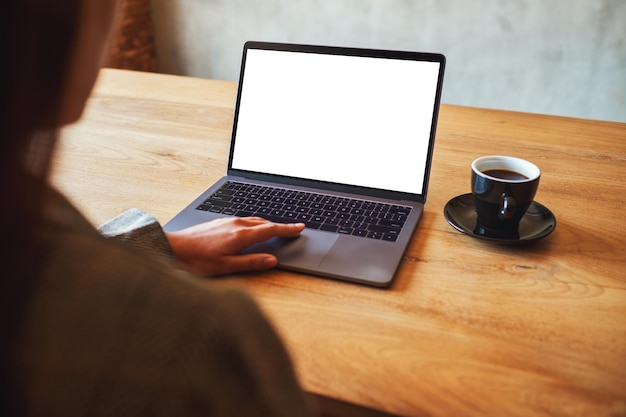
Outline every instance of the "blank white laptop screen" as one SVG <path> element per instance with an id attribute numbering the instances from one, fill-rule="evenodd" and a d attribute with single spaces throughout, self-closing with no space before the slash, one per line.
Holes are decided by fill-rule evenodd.
<path id="1" fill-rule="evenodd" d="M 247 53 L 231 168 L 236 169 L 417 194 L 422 195 L 440 64 L 436 62 L 282 51 L 249 49 Z"/>

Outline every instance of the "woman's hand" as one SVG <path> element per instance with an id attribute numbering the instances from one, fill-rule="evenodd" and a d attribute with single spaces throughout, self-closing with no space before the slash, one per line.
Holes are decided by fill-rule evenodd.
<path id="1" fill-rule="evenodd" d="M 166 233 L 168 239 L 178 262 L 188 270 L 205 275 L 220 275 L 240 271 L 263 270 L 275 267 L 278 262 L 275 256 L 268 254 L 255 253 L 251 254 L 239 254 L 242 250 L 253 244 L 261 242 L 274 237 L 297 237 L 305 227 L 303 223 L 285 224 L 274 223 L 261 218 L 255 217 L 241 218 L 222 218 L 175 232 Z"/>

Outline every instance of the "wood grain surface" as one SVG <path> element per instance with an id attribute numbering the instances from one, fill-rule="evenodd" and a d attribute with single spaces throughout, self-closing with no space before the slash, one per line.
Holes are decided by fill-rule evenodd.
<path id="1" fill-rule="evenodd" d="M 286 342 L 305 390 L 314 394 L 401 416 L 626 416 L 626 229 L 624 223 L 626 195 L 626 124 L 442 105 L 428 197 L 424 213 L 391 287 L 384 290 L 283 271 L 249 274 L 207 280 L 207 285 L 244 287 L 255 296 Z M 109 69 L 104 70 L 81 122 L 63 130 L 56 156 L 53 182 L 77 204 L 95 225 L 129 208 L 140 207 L 165 222 L 225 172 L 237 85 L 227 82 Z M 550 236 L 531 245 L 512 247 L 476 240 L 453 229 L 445 220 L 442 210 L 449 199 L 470 191 L 470 163 L 476 157 L 489 154 L 513 155 L 531 160 L 541 168 L 542 176 L 536 200 L 551 209 L 557 217 L 557 228 Z"/>

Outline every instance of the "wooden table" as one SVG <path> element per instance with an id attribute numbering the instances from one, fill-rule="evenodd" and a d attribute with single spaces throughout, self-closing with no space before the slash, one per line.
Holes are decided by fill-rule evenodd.
<path id="1" fill-rule="evenodd" d="M 385 290 L 281 271 L 237 276 L 207 281 L 207 285 L 242 286 L 254 295 L 276 325 L 290 351 L 305 390 L 389 414 L 409 416 L 626 416 L 626 228 L 623 223 L 626 212 L 626 124 L 442 105 L 428 199 L 418 230 L 404 257 L 394 284 Z M 104 70 L 82 121 L 62 132 L 52 180 L 97 224 L 129 208 L 139 207 L 166 221 L 225 172 L 236 88 L 235 83 L 117 70 Z M 507 154 L 530 159 L 542 169 L 542 179 L 536 199 L 556 213 L 557 228 L 549 237 L 525 247 L 500 246 L 460 234 L 447 223 L 442 212 L 447 200 L 470 190 L 470 162 L 484 154 Z"/>

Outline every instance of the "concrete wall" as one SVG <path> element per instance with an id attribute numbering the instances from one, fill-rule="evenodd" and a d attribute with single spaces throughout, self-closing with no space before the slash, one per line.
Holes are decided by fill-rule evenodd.
<path id="1" fill-rule="evenodd" d="M 157 55 L 160 71 L 228 80 L 237 80 L 243 42 L 247 40 L 259 40 L 442 52 L 448 57 L 448 63 L 444 85 L 443 102 L 447 103 L 626 122 L 626 0 L 271 0 L 152 0 L 154 21 L 156 27 Z"/>

